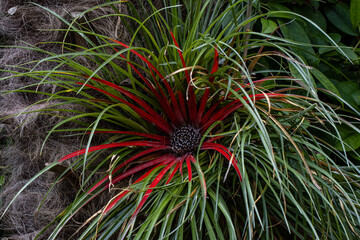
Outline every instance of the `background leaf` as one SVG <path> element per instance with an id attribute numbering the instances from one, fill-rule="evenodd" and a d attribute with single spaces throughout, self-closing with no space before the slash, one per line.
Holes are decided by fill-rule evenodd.
<path id="1" fill-rule="evenodd" d="M 350 14 L 351 22 L 354 27 L 360 26 L 360 1 L 358 0 L 351 0 L 350 9 Z"/>
<path id="2" fill-rule="evenodd" d="M 343 32 L 349 35 L 353 36 L 357 36 L 358 32 L 353 29 L 350 18 L 350 10 L 348 5 L 339 3 L 333 7 L 325 7 L 325 14 L 330 22 L 338 29 Z M 360 1 L 356 0 L 354 0 L 358 2 Z"/>
<path id="3" fill-rule="evenodd" d="M 314 76 L 319 80 L 321 84 L 323 84 L 326 89 L 334 93 L 339 96 L 340 96 L 340 93 L 333 83 L 321 72 L 317 69 L 316 68 L 312 68 L 311 71 Z"/>
<path id="4" fill-rule="evenodd" d="M 279 24 L 282 25 L 280 28 L 285 37 L 285 38 L 290 39 L 296 42 L 302 43 L 306 44 L 302 46 L 297 45 L 292 47 L 294 52 L 304 57 L 309 64 L 317 66 L 319 62 L 319 59 L 315 56 L 315 52 L 313 48 L 308 45 L 311 45 L 311 42 L 307 34 L 307 33 L 301 25 L 296 21 L 286 24 L 281 20 L 279 20 Z"/>
<path id="5" fill-rule="evenodd" d="M 350 151 L 358 149 L 360 146 L 360 133 L 357 133 L 353 131 L 354 130 L 344 125 L 340 125 L 338 128 L 340 134 L 345 146 L 344 146 L 346 151 Z M 341 142 L 339 140 L 335 143 L 334 147 L 339 150 L 343 150 Z"/>
<path id="6" fill-rule="evenodd" d="M 340 93 L 340 96 L 347 102 L 358 109 L 360 109 L 360 89 L 358 84 L 354 82 L 350 81 L 341 81 L 343 82 L 334 81 L 335 86 L 336 86 Z"/>
<path id="7" fill-rule="evenodd" d="M 277 28 L 277 24 L 274 21 L 262 18 L 261 21 L 262 27 L 262 31 L 260 32 L 265 33 L 267 33 L 265 34 L 271 33 Z"/>

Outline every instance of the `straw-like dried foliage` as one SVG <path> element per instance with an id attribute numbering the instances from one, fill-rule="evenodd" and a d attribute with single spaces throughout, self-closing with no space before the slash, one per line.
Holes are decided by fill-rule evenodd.
<path id="1" fill-rule="evenodd" d="M 31 93 L 12 93 L 0 96 L 0 117 L 14 115 L 0 123 L 0 164 L 6 176 L 6 185 L 1 188 L 2 207 L 6 206 L 26 182 L 49 163 L 75 150 L 73 143 L 76 138 L 63 138 L 55 135 L 50 138 L 44 149 L 40 151 L 47 131 L 58 121 L 57 114 L 63 114 L 63 112 L 54 112 L 49 116 L 37 111 L 48 107 L 47 103 L 30 107 L 34 103 L 40 100 L 43 96 Z M 16 200 L 0 223 L 0 227 L 4 235 L 12 239 L 33 239 L 39 231 L 43 228 L 58 214 L 63 210 L 76 194 L 75 187 L 77 176 L 69 176 L 60 181 L 42 203 L 51 185 L 58 178 L 60 170 L 54 169 L 35 181 Z M 62 21 L 52 13 L 28 1 L 16 0 L 2 0 L 0 4 L 0 38 L 2 43 L 9 46 L 13 45 L 26 47 L 32 44 L 43 50 L 56 53 L 64 51 L 61 44 L 47 44 L 47 42 L 65 42 L 79 45 L 83 44 L 80 37 L 75 33 L 65 34 L 65 31 L 55 31 L 66 27 Z M 75 1 L 65 0 L 39 0 L 34 2 L 47 8 L 69 21 L 78 18 L 79 24 L 89 20 L 114 13 L 114 10 L 109 7 L 96 9 L 83 16 L 79 17 L 81 13 L 103 2 L 96 0 Z M 27 49 L 7 47 L 9 48 L 0 48 L 0 68 L 12 71 L 14 66 L 22 66 L 29 68 L 36 65 L 33 61 L 41 59 L 47 54 Z M 117 16 L 91 22 L 91 28 L 99 34 L 127 39 L 129 38 Z M 27 77 L 13 78 L 0 82 L 0 90 L 14 90 L 37 82 L 33 78 Z M 67 239 L 80 224 L 74 221 L 63 234 L 60 238 Z M 40 92 L 54 93 L 57 89 L 52 85 L 33 86 Z M 36 66 L 37 70 L 49 70 L 57 65 L 47 61 Z M 92 211 L 89 205 L 89 211 L 82 211 L 77 218 L 81 223 Z M 80 59 L 83 65 L 91 64 L 85 59 Z M 69 104 L 66 109 L 79 108 Z M 30 110 L 34 113 L 19 114 Z M 37 211 L 41 203 L 41 211 Z M 124 9 L 120 4 L 118 9 Z M 2 71 L 2 76 L 8 74 Z"/>

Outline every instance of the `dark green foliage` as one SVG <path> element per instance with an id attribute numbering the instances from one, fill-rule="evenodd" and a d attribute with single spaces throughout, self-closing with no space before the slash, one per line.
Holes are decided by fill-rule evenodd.
<path id="1" fill-rule="evenodd" d="M 73 142 L 78 150 L 59 159 L 61 163 L 70 162 L 55 183 L 60 183 L 70 171 L 80 176 L 78 193 L 73 202 L 47 226 L 54 226 L 49 238 L 57 239 L 65 227 L 72 223 L 73 217 L 102 193 L 109 196 L 108 201 L 94 204 L 97 208 L 90 217 L 81 223 L 75 236 L 81 239 L 110 239 L 114 238 L 141 239 L 297 239 L 356 239 L 360 233 L 359 189 L 360 173 L 357 150 L 360 131 L 356 98 L 348 94 L 349 104 L 336 96 L 344 94 L 341 84 L 348 75 L 339 71 L 339 55 L 344 63 L 340 67 L 345 67 L 357 58 L 356 52 L 340 45 L 345 41 L 329 25 L 319 1 L 308 1 L 268 3 L 247 1 L 181 1 L 173 0 L 163 1 L 164 6 L 154 6 L 152 1 L 126 1 L 127 14 L 116 14 L 129 32 L 130 39 L 124 43 L 96 33 L 92 29 L 91 19 L 79 24 L 78 19 L 70 21 L 58 16 L 67 27 L 66 34 L 75 33 L 83 38 L 83 45 L 64 42 L 52 42 L 63 46 L 64 52 L 56 53 L 28 45 L 27 50 L 43 52 L 46 56 L 36 62 L 54 62 L 56 67 L 48 69 L 16 69 L 11 72 L 14 78 L 30 76 L 37 82 L 27 88 L 20 88 L 12 92 L 26 92 L 44 96 L 34 106 L 49 102 L 48 109 L 33 110 L 37 113 L 57 114 L 58 120 L 45 138 L 45 145 L 51 134 L 59 134 L 63 137 L 81 136 L 82 140 Z M 197 111 L 202 105 L 204 110 L 201 135 L 198 128 L 179 127 L 175 116 L 177 107 L 184 116 L 188 110 L 191 125 L 197 122 Z M 18 195 L 40 176 L 60 163 L 54 162 L 42 170 L 20 190 Z M 178 156 L 189 162 L 180 174 L 174 162 Z M 43 85 L 55 86 L 57 91 L 50 93 L 36 90 Z M 98 7 L 110 7 L 116 10 L 119 2 L 107 2 Z M 105 134 L 100 145 L 93 144 L 99 134 Z M 60 108 L 71 104 L 82 106 L 74 110 Z M 171 181 L 165 182 L 170 171 L 174 173 Z M 306 6 L 313 6 L 301 15 L 300 10 Z M 92 63 L 85 66 L 81 61 L 84 57 Z M 152 169 L 140 168 L 150 163 Z M 244 180 L 239 180 L 238 168 Z M 191 142 L 183 141 L 184 134 Z M 59 66 L 66 66 L 65 70 L 59 70 Z M 67 118 L 58 112 L 68 113 Z M 168 137 L 160 144 L 162 136 Z M 186 152 L 179 150 L 185 145 Z M 84 15 L 94 10 L 89 8 Z"/>

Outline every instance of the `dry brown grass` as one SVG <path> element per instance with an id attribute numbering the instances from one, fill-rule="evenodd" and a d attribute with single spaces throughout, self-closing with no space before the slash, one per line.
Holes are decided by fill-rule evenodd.
<path id="1" fill-rule="evenodd" d="M 60 119 L 52 116 L 35 113 L 28 113 L 15 116 L 1 121 L 2 133 L 7 138 L 12 138 L 12 144 L 0 150 L 0 165 L 5 166 L 6 184 L 1 193 L 2 207 L 6 206 L 17 192 L 21 189 L 28 180 L 44 167 L 46 163 L 54 162 L 62 156 L 75 150 L 74 143 L 79 138 L 63 138 L 59 135 L 51 135 L 41 155 L 40 150 L 47 131 Z M 59 213 L 63 210 L 76 194 L 73 184 L 65 179 L 55 186 L 46 199 L 40 211 L 36 214 L 38 208 L 50 186 L 57 179 L 57 174 L 53 172 L 48 172 L 33 182 L 16 200 L 0 223 L 0 228 L 9 239 L 31 239 Z M 0 5 L 0 33 L 9 45 L 24 46 L 28 43 L 36 45 L 42 49 L 57 53 L 61 52 L 61 45 L 49 44 L 40 44 L 40 42 L 64 41 L 81 44 L 76 36 L 72 34 L 65 38 L 64 32 L 48 30 L 65 28 L 67 26 L 49 12 L 25 1 L 15 0 L 1 0 Z M 46 7 L 68 20 L 80 13 L 104 1 L 90 0 L 75 1 L 71 0 L 39 0 L 34 2 Z M 30 105 L 42 99 L 40 95 L 28 93 L 12 93 L 0 96 L 0 117 L 21 113 Z M 0 69 L 11 70 L 15 66 L 43 58 L 45 55 L 39 52 L 15 48 L 0 48 Z M 94 21 L 90 24 L 98 33 L 112 37 L 129 38 L 116 17 L 109 17 L 101 20 Z M 96 207 L 97 203 L 93 202 L 82 211 L 63 231 L 61 238 L 66 239 L 80 226 L 76 220 L 83 221 L 93 212 L 97 211 Z M 33 79 L 25 77 L 13 78 L 0 82 L 0 90 L 12 90 L 37 82 Z M 86 15 L 86 19 L 93 19 L 97 17 L 113 13 L 112 8 L 100 8 Z M 57 90 L 51 85 L 42 85 L 38 90 L 51 93 Z M 54 63 L 47 62 L 37 66 L 37 70 L 54 68 Z M 34 105 L 31 110 L 45 109 L 49 104 Z M 13 7 L 17 9 L 13 15 L 8 14 L 8 10 Z M 92 66 L 84 58 L 82 64 Z M 66 108 L 72 108 L 75 106 L 62 106 Z M 45 233 L 42 238 L 47 238 Z M 120 9 L 126 10 L 120 5 Z M 105 197 L 99 201 L 105 201 Z M 27 68 L 32 66 L 28 63 Z M 100 206 L 105 204 L 100 202 Z"/>

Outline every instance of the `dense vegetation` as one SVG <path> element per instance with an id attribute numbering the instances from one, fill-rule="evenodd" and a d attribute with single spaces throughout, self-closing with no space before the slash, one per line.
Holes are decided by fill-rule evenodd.
<path id="1" fill-rule="evenodd" d="M 3 206 L 3 217 L 8 218 L 13 204 L 33 185 L 50 173 L 53 181 L 46 183 L 48 192 L 39 204 L 40 215 L 47 203 L 47 195 L 65 189 L 73 194 L 64 201 L 65 206 L 39 234 L 40 238 L 114 239 L 251 239 L 255 238 L 278 239 L 357 239 L 360 234 L 359 188 L 360 132 L 360 63 L 359 58 L 360 4 L 354 0 L 349 4 L 338 1 L 192 1 L 107 1 L 75 14 L 70 19 L 51 8 L 34 3 L 35 7 L 58 19 L 60 28 L 52 30 L 61 36 L 61 40 L 51 40 L 4 48 L 38 53 L 38 59 L 2 69 L 2 99 L 20 95 L 32 100 L 18 112 L 4 111 L 2 118 L 4 125 L 12 119 L 25 119 L 16 126 L 20 129 L 35 117 L 45 132 L 40 150 L 45 152 L 49 143 L 55 160 L 36 172 Z M 98 23 L 116 23 L 116 29 L 122 28 L 122 35 L 109 36 Z M 2 146 L 9 147 L 19 141 L 15 135 L 0 138 Z M 66 139 L 70 149 L 56 149 L 57 139 Z M 13 87 L 10 83 L 21 79 L 28 81 Z"/>

